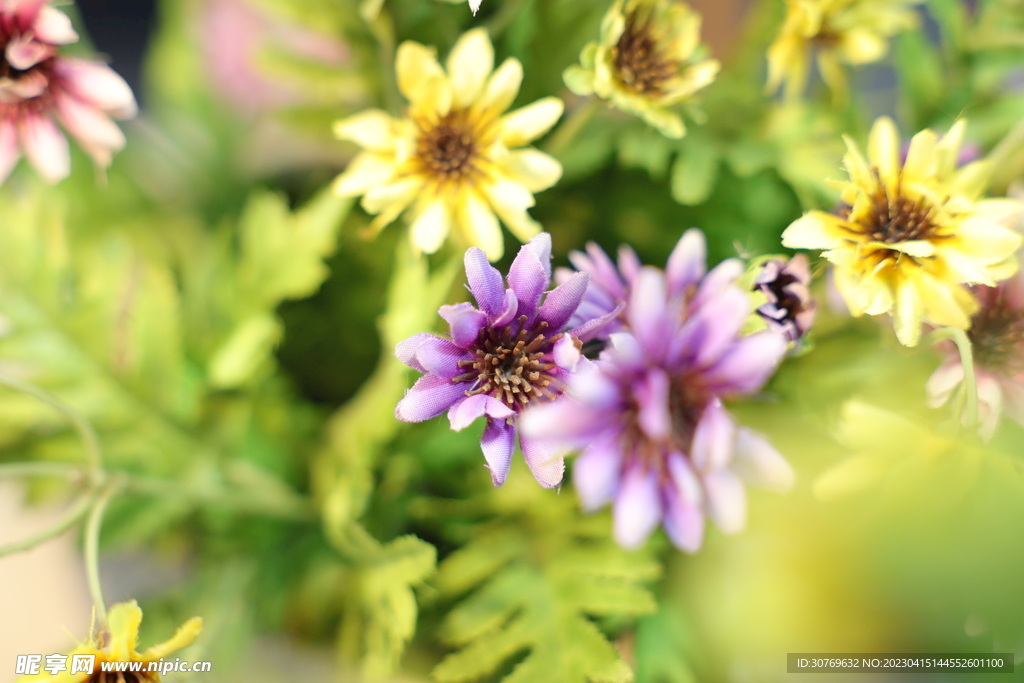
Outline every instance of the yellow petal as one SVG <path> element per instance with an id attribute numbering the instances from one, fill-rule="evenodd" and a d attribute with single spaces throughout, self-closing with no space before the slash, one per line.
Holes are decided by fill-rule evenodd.
<path id="1" fill-rule="evenodd" d="M 462 206 L 462 214 L 460 218 L 460 229 L 472 244 L 480 248 L 491 262 L 502 258 L 504 245 L 502 235 L 498 221 L 492 209 L 474 192 L 468 192 Z"/>
<path id="2" fill-rule="evenodd" d="M 870 166 L 861 153 L 855 142 L 848 136 L 844 135 L 843 138 L 847 148 L 847 152 L 843 159 L 843 163 L 850 177 L 851 183 L 866 190 L 872 189 L 877 185 Z"/>
<path id="3" fill-rule="evenodd" d="M 902 252 L 914 257 L 921 258 L 929 257 L 935 254 L 935 248 L 933 244 L 927 241 L 919 240 L 914 240 L 897 243 L 869 242 L 865 246 Z"/>
<path id="4" fill-rule="evenodd" d="M 499 210 L 496 206 L 495 209 L 499 216 L 515 237 L 524 243 L 528 242 L 541 232 L 541 226 L 536 220 L 532 219 L 525 210 L 513 211 Z"/>
<path id="5" fill-rule="evenodd" d="M 518 94 L 523 76 L 522 64 L 516 58 L 509 58 L 492 74 L 488 80 L 482 95 L 473 108 L 482 111 L 488 111 L 493 115 L 499 115 L 508 109 Z"/>
<path id="6" fill-rule="evenodd" d="M 484 86 L 494 67 L 494 50 L 486 29 L 478 28 L 466 32 L 454 46 L 447 60 L 447 70 L 452 89 L 454 107 L 468 108 L 482 93 Z"/>
<path id="7" fill-rule="evenodd" d="M 365 194 L 361 203 L 363 207 L 368 213 L 376 214 L 400 205 L 403 209 L 411 203 L 423 186 L 422 178 L 413 177 L 400 180 L 384 185 L 375 186 Z"/>
<path id="8" fill-rule="evenodd" d="M 920 338 L 922 318 L 924 306 L 916 288 L 915 276 L 905 274 L 896 282 L 896 297 L 894 309 L 894 325 L 897 337 L 902 344 L 909 347 L 916 346 Z"/>
<path id="9" fill-rule="evenodd" d="M 558 97 L 546 97 L 529 105 L 516 110 L 502 117 L 499 123 L 501 130 L 501 139 L 509 149 L 527 144 L 547 132 L 557 121 L 564 111 L 564 104 Z"/>
<path id="10" fill-rule="evenodd" d="M 594 93 L 594 72 L 575 65 L 567 68 L 563 73 L 563 81 L 570 91 L 579 96 L 586 96 Z"/>
<path id="11" fill-rule="evenodd" d="M 905 182 L 910 183 L 921 182 L 935 174 L 937 137 L 933 131 L 926 129 L 914 135 L 911 141 L 903 168 L 903 178 Z"/>
<path id="12" fill-rule="evenodd" d="M 549 155 L 532 148 L 527 148 L 510 151 L 501 162 L 502 170 L 513 180 L 532 192 L 537 192 L 550 188 L 562 177 L 562 166 L 558 161 Z"/>
<path id="13" fill-rule="evenodd" d="M 864 64 L 877 61 L 884 56 L 888 48 L 887 41 L 873 30 L 866 28 L 853 28 L 842 33 L 839 49 L 845 61 L 850 64 Z"/>
<path id="14" fill-rule="evenodd" d="M 372 188 L 387 182 L 393 178 L 397 167 L 390 158 L 367 152 L 355 157 L 349 164 L 345 171 L 335 179 L 332 188 L 335 193 L 344 197 L 351 197 L 360 195 Z"/>
<path id="15" fill-rule="evenodd" d="M 413 41 L 406 41 L 399 46 L 396 55 L 396 67 L 399 89 L 414 108 L 423 111 L 443 115 L 449 111 L 451 104 L 451 87 L 445 74 L 436 58 L 436 51 Z"/>
<path id="16" fill-rule="evenodd" d="M 1014 225 L 1020 220 L 1020 216 L 1024 209 L 1024 204 L 1014 199 L 986 199 L 973 204 L 973 213 L 971 218 L 997 222 L 1012 221 Z"/>
<path id="17" fill-rule="evenodd" d="M 179 627 L 173 636 L 165 642 L 150 648 L 142 655 L 145 660 L 157 660 L 188 646 L 192 643 L 202 630 L 203 620 L 199 617 L 193 617 Z"/>
<path id="18" fill-rule="evenodd" d="M 954 173 L 951 182 L 952 189 L 970 199 L 976 199 L 984 193 L 993 170 L 991 163 L 988 159 L 983 159 L 968 164 Z"/>
<path id="19" fill-rule="evenodd" d="M 962 220 L 957 227 L 957 239 L 948 245 L 941 245 L 943 253 L 954 250 L 977 257 L 985 264 L 1000 262 L 1012 254 L 1021 246 L 1022 240 L 1021 235 L 993 221 L 973 217 Z"/>
<path id="20" fill-rule="evenodd" d="M 419 214 L 413 223 L 410 232 L 413 243 L 418 249 L 426 253 L 435 253 L 444 242 L 450 232 L 451 224 L 451 215 L 450 210 L 443 199 L 438 199 L 429 203 Z"/>
<path id="21" fill-rule="evenodd" d="M 895 186 L 898 180 L 899 168 L 899 137 L 894 122 L 888 117 L 881 117 L 874 124 L 869 134 L 868 155 L 872 164 L 878 168 L 882 179 L 888 186 Z"/>
<path id="22" fill-rule="evenodd" d="M 109 659 L 113 661 L 130 661 L 136 653 L 138 631 L 143 615 L 136 601 L 132 601 L 116 604 L 109 610 L 107 619 L 110 633 Z"/>
<path id="23" fill-rule="evenodd" d="M 661 134 L 670 139 L 679 139 L 685 136 L 686 132 L 686 127 L 680 115 L 663 107 L 647 106 L 641 110 L 641 117 L 650 125 L 658 129 Z"/>
<path id="24" fill-rule="evenodd" d="M 378 110 L 368 110 L 336 122 L 333 128 L 334 133 L 337 138 L 354 142 L 367 150 L 382 152 L 390 152 L 394 150 L 395 144 L 393 129 L 394 120 L 385 112 Z"/>
<path id="25" fill-rule="evenodd" d="M 938 143 L 936 150 L 937 154 L 936 175 L 941 180 L 948 178 L 955 171 L 960 149 L 966 128 L 967 120 L 960 118 L 954 124 Z"/>
<path id="26" fill-rule="evenodd" d="M 837 228 L 838 218 L 819 211 L 811 211 L 791 224 L 782 234 L 782 244 L 788 248 L 811 249 L 832 249 L 840 246 L 843 242 L 839 235 L 839 229 Z"/>
<path id="27" fill-rule="evenodd" d="M 932 324 L 967 329 L 970 325 L 973 299 L 964 287 L 939 281 L 924 273 L 918 280 L 918 289 L 924 308 L 925 319 Z M 964 300 L 960 293 L 967 294 L 967 301 Z"/>

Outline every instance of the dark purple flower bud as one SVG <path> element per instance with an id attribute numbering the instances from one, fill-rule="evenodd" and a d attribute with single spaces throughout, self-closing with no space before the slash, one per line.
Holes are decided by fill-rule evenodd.
<path id="1" fill-rule="evenodd" d="M 807 257 L 800 253 L 787 261 L 780 259 L 773 259 L 765 262 L 754 284 L 754 288 L 766 297 L 767 302 L 758 308 L 757 312 L 765 321 L 772 330 L 784 335 L 789 342 L 798 342 L 804 338 L 813 323 L 816 312 L 816 301 L 810 296 L 809 289 L 811 278 Z"/>

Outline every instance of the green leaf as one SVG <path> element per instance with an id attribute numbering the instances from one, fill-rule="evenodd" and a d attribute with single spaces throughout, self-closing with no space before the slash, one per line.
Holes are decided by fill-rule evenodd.
<path id="1" fill-rule="evenodd" d="M 348 622 L 338 635 L 341 643 L 361 642 L 366 651 L 362 661 L 363 673 L 369 680 L 381 680 L 390 676 L 396 669 L 405 646 L 414 634 L 418 612 L 413 587 L 421 583 L 434 572 L 436 564 L 436 552 L 433 546 L 413 536 L 403 536 L 367 554 L 355 574 L 352 595 L 358 602 L 362 619 Z"/>
<path id="2" fill-rule="evenodd" d="M 939 53 L 921 32 L 909 31 L 899 36 L 895 43 L 895 62 L 901 85 L 901 94 L 911 111 L 915 130 L 929 123 L 932 113 L 941 102 L 944 93 L 943 66 Z"/>
<path id="3" fill-rule="evenodd" d="M 604 534 L 595 538 L 589 520 L 580 520 L 573 502 L 529 490 L 528 476 L 513 476 L 494 497 L 495 509 L 505 511 L 502 519 L 477 533 L 475 539 L 441 563 L 436 584 L 444 597 L 460 593 L 470 584 L 492 574 L 482 585 L 448 612 L 440 634 L 444 640 L 461 648 L 438 664 L 431 675 L 442 683 L 459 683 L 491 674 L 520 652 L 526 655 L 503 680 L 508 683 L 626 683 L 633 680 L 632 671 L 603 632 L 588 617 L 633 618 L 654 612 L 658 608 L 651 593 L 642 584 L 657 577 L 661 570 L 649 549 L 633 552 L 624 551 L 608 538 L 606 517 Z"/>

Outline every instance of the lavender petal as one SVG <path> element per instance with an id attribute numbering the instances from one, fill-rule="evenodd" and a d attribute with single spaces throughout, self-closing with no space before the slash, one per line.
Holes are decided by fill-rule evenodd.
<path id="1" fill-rule="evenodd" d="M 407 422 L 421 422 L 437 416 L 443 413 L 454 403 L 465 397 L 466 383 L 453 383 L 448 379 L 431 374 L 426 374 L 418 380 L 396 407 L 395 415 L 400 420 Z"/>
<path id="2" fill-rule="evenodd" d="M 476 310 L 469 302 L 452 305 L 446 305 L 439 308 L 439 313 L 450 325 L 450 331 L 454 344 L 466 350 L 476 344 L 481 330 L 487 326 L 487 316 L 484 312 Z"/>
<path id="3" fill-rule="evenodd" d="M 621 547 L 628 549 L 639 548 L 656 527 L 662 516 L 661 498 L 659 494 L 656 475 L 653 470 L 647 471 L 639 466 L 634 465 L 627 470 L 613 506 L 613 528 L 614 538 Z"/>
<path id="4" fill-rule="evenodd" d="M 472 247 L 466 251 L 464 260 L 469 288 L 481 310 L 493 318 L 501 315 L 505 306 L 504 285 L 503 278 L 498 270 L 491 266 L 483 251 L 476 247 Z"/>
<path id="5" fill-rule="evenodd" d="M 554 488 L 560 484 L 564 474 L 565 466 L 564 459 L 558 455 L 558 447 L 549 442 L 530 438 L 520 433 L 520 446 L 527 464 L 537 482 L 544 488 Z"/>
<path id="6" fill-rule="evenodd" d="M 590 274 L 583 272 L 577 272 L 569 280 L 557 287 L 548 294 L 538 312 L 538 320 L 548 322 L 548 329 L 554 334 L 561 331 L 577 309 L 584 297 L 590 280 Z"/>
<path id="7" fill-rule="evenodd" d="M 513 453 L 516 433 L 515 427 L 504 420 L 493 420 L 488 420 L 481 439 L 481 448 L 490 471 L 494 486 L 500 486 L 504 483 L 509 472 Z"/>
<path id="8" fill-rule="evenodd" d="M 686 231 L 677 243 L 668 260 L 666 268 L 666 274 L 668 282 L 668 289 L 671 295 L 678 295 L 696 283 L 706 274 L 706 243 L 702 231 L 695 229 L 691 229 Z"/>

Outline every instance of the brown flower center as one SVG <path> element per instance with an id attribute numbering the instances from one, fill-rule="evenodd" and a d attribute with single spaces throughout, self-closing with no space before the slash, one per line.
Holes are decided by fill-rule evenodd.
<path id="1" fill-rule="evenodd" d="M 457 180 L 467 175 L 474 167 L 474 161 L 477 155 L 477 137 L 466 110 L 452 110 L 435 122 L 421 125 L 421 131 L 417 141 L 416 155 L 430 173 L 443 180 Z"/>
<path id="2" fill-rule="evenodd" d="M 642 22 L 635 12 L 627 17 L 625 28 L 618 42 L 611 52 L 616 72 L 622 83 L 628 88 L 639 94 L 660 94 L 664 83 L 678 71 L 679 65 L 677 61 L 667 58 L 658 43 L 652 29 L 652 21 L 649 17 Z"/>
<path id="3" fill-rule="evenodd" d="M 669 391 L 669 414 L 671 422 L 670 434 L 665 441 L 653 441 L 639 424 L 639 403 L 634 399 L 630 399 L 631 404 L 626 412 L 626 427 L 623 433 L 624 451 L 630 453 L 642 463 L 645 470 L 657 472 L 661 479 L 668 477 L 665 458 L 669 449 L 677 451 L 689 458 L 696 428 L 710 397 L 701 385 L 690 378 L 685 376 L 673 379 Z"/>
<path id="4" fill-rule="evenodd" d="M 893 244 L 917 240 L 924 240 L 934 237 L 937 227 L 933 221 L 935 211 L 930 202 L 922 195 L 915 201 L 903 195 L 899 182 L 892 191 L 881 181 L 878 170 L 875 170 L 877 188 L 872 198 L 872 203 L 867 215 L 860 221 L 864 232 L 876 241 Z"/>
<path id="5" fill-rule="evenodd" d="M 555 363 L 543 361 L 545 354 L 563 334 L 558 334 L 549 338 L 544 333 L 548 326 L 543 320 L 532 327 L 526 327 L 527 316 L 523 315 L 518 320 L 518 325 L 512 323 L 500 329 L 488 328 L 483 330 L 474 349 L 476 359 L 459 361 L 460 366 L 467 369 L 466 373 L 453 378 L 453 382 L 474 381 L 474 388 L 465 392 L 467 396 L 486 393 L 500 400 L 510 408 L 522 407 L 531 401 L 541 398 L 555 399 L 555 394 L 547 387 L 558 380 L 549 372 L 557 367 Z M 513 331 L 514 325 L 519 331 Z"/>
<path id="6" fill-rule="evenodd" d="M 972 324 L 967 334 L 972 346 L 975 361 L 981 366 L 991 370 L 999 370 L 1011 375 L 1024 372 L 1024 311 L 1012 308 L 1006 300 L 1004 291 L 999 288 L 978 288 L 979 310 L 972 318 Z"/>

